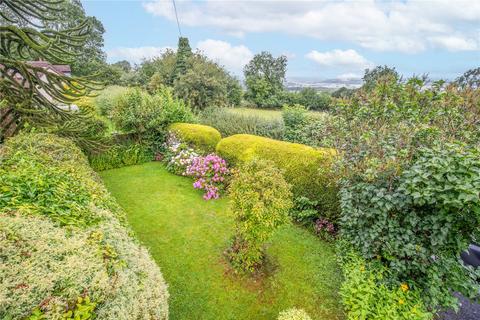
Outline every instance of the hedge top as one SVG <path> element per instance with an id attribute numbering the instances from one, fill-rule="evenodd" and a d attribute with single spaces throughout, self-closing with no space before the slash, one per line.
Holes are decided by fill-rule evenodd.
<path id="1" fill-rule="evenodd" d="M 169 130 L 177 134 L 179 138 L 204 152 L 214 152 L 217 144 L 221 139 L 221 135 L 219 131 L 212 127 L 204 125 L 197 124 L 183 123 L 175 123 L 169 126 Z"/>
<path id="2" fill-rule="evenodd" d="M 324 148 L 316 149 L 305 145 L 280 141 L 263 137 L 245 134 L 238 134 L 222 139 L 218 144 L 216 149 L 217 153 L 223 157 L 231 164 L 237 164 L 248 161 L 254 158 L 259 158 L 273 161 L 278 168 L 284 171 L 285 178 L 292 186 L 292 190 L 295 196 L 303 196 L 317 200 L 324 206 L 324 211 L 334 211 L 338 210 L 338 205 L 336 197 L 336 181 L 331 170 L 333 161 L 337 154 L 336 149 Z"/>

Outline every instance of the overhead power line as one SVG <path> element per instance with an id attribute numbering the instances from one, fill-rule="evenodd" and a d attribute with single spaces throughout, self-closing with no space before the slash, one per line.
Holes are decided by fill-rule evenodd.
<path id="1" fill-rule="evenodd" d="M 176 4 L 175 0 L 172 0 L 174 8 L 176 19 L 178 29 L 180 38 L 182 36 L 181 27 L 180 29 L 180 24 L 178 16 Z"/>

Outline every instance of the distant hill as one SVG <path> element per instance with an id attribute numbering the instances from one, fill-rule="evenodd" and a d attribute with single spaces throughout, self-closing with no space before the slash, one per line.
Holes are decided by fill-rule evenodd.
<path id="1" fill-rule="evenodd" d="M 319 91 L 326 91 L 331 92 L 336 90 L 342 87 L 346 87 L 351 89 L 355 88 L 359 88 L 362 84 L 362 79 L 320 79 L 293 77 L 287 79 L 285 83 L 286 89 L 290 91 L 298 91 L 304 88 L 313 88 Z"/>

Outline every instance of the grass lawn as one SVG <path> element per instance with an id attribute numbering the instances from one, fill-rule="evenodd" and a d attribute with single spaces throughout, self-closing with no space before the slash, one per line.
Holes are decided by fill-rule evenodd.
<path id="1" fill-rule="evenodd" d="M 145 164 L 100 172 L 107 187 L 127 213 L 129 222 L 140 240 L 149 250 L 160 267 L 169 286 L 170 320 L 215 320 L 220 319 L 237 320 L 276 319 L 278 312 L 291 307 L 303 308 L 316 320 L 327 320 L 344 319 L 338 291 L 341 271 L 336 264 L 332 245 L 323 242 L 301 228 L 291 225 L 286 226 L 277 231 L 269 247 L 268 252 L 276 269 L 267 277 L 255 280 L 233 274 L 222 255 L 232 234 L 233 220 L 228 210 L 228 199 L 224 198 L 216 201 L 203 201 L 200 191 L 193 189 L 191 179 L 170 174 L 160 163 L 153 162 Z"/>
<path id="2" fill-rule="evenodd" d="M 265 118 L 266 119 L 280 119 L 282 118 L 282 114 L 281 109 L 268 109 L 248 108 L 230 108 L 229 111 L 239 114 L 246 115 L 253 115 Z M 309 113 L 315 117 L 322 117 L 326 115 L 326 113 L 325 112 L 317 111 L 309 111 Z"/>

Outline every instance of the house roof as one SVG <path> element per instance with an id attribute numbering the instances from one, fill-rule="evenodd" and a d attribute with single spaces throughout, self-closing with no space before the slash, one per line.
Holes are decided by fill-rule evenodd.
<path id="1" fill-rule="evenodd" d="M 63 75 L 72 73 L 71 72 L 71 67 L 68 65 L 52 65 L 50 62 L 46 61 L 28 61 L 27 63 L 32 66 L 37 67 L 41 67 L 47 69 L 49 69 L 59 74 L 63 74 Z"/>

